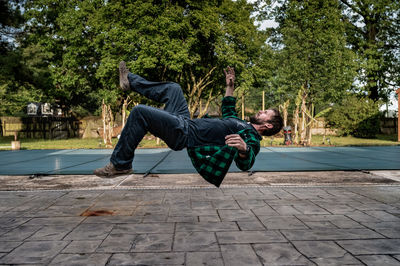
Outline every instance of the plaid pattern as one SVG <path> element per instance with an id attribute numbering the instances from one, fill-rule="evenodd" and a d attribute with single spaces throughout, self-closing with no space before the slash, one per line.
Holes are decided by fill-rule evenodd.
<path id="1" fill-rule="evenodd" d="M 260 149 L 260 143 L 261 137 L 255 130 L 247 128 L 238 132 L 238 133 L 250 148 L 249 153 L 246 159 L 240 158 L 238 155 L 238 151 L 236 148 L 226 145 L 222 146 L 208 145 L 190 148 L 187 148 L 188 155 L 191 159 L 193 165 L 201 176 L 206 180 L 218 187 L 220 186 L 233 160 L 234 160 L 238 168 L 245 171 L 251 168 L 255 161 L 255 158 Z M 224 97 L 222 103 L 222 110 L 223 118 L 233 117 L 238 118 L 235 108 L 236 100 L 234 97 Z"/>
<path id="2" fill-rule="evenodd" d="M 231 164 L 237 152 L 234 148 L 227 146 L 202 146 L 194 148 L 188 148 L 187 150 L 190 157 L 193 165 L 201 176 L 206 180 L 211 183 L 218 187 L 219 187 Z"/>
<path id="3" fill-rule="evenodd" d="M 235 108 L 236 104 L 236 98 L 229 96 L 228 97 L 224 97 L 222 100 L 222 107 L 221 105 L 222 117 L 225 118 L 230 118 L 230 117 L 234 118 L 238 118 L 238 115 Z"/>

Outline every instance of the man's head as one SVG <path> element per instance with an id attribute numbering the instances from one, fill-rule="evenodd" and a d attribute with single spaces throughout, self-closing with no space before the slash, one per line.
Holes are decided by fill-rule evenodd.
<path id="1" fill-rule="evenodd" d="M 250 122 L 262 136 L 271 136 L 276 134 L 282 129 L 283 125 L 283 120 L 281 116 L 279 111 L 276 109 L 268 109 L 264 111 L 260 111 L 254 116 L 250 117 Z"/>

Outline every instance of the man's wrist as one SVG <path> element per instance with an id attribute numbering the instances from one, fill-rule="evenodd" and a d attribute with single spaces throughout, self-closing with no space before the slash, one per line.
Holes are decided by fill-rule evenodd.
<path id="1" fill-rule="evenodd" d="M 247 155 L 250 151 L 250 147 L 251 146 L 247 145 L 245 150 L 239 150 L 240 155 L 241 154 L 243 154 Z"/>
<path id="2" fill-rule="evenodd" d="M 234 88 L 235 87 L 228 87 L 227 85 L 226 90 L 225 96 L 233 96 Z"/>

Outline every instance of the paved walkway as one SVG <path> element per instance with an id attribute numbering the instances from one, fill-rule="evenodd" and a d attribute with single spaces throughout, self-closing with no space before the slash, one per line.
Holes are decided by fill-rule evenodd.
<path id="1" fill-rule="evenodd" d="M 272 265 L 400 265 L 400 185 L 355 185 L 345 186 L 261 186 L 255 187 L 179 189 L 145 189 L 117 188 L 109 189 L 0 192 L 0 264 L 77 265 Z"/>

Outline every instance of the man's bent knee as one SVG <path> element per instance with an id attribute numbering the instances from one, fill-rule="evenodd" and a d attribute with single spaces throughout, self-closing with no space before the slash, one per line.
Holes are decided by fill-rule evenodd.
<path id="1" fill-rule="evenodd" d="M 132 109 L 129 115 L 128 120 L 128 121 L 133 120 L 143 119 L 149 111 L 147 106 L 143 105 L 138 105 L 133 108 Z"/>
<path id="2" fill-rule="evenodd" d="M 133 107 L 130 113 L 130 117 L 132 115 L 134 115 L 142 114 L 148 111 L 147 108 L 147 106 L 143 105 L 138 105 L 134 107 Z"/>

